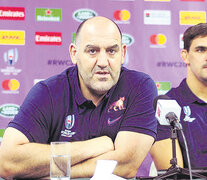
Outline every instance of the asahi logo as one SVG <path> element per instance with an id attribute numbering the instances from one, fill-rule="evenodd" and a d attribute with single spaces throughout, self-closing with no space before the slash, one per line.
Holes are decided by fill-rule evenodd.
<path id="1" fill-rule="evenodd" d="M 12 118 L 18 113 L 19 109 L 19 105 L 13 104 L 4 104 L 0 106 L 0 116 L 2 116 L 6 118 Z"/>
<path id="2" fill-rule="evenodd" d="M 126 44 L 128 46 L 132 45 L 134 43 L 134 39 L 131 35 L 127 34 L 122 34 L 122 43 Z"/>
<path id="3" fill-rule="evenodd" d="M 88 9 L 79 9 L 77 10 L 73 13 L 73 18 L 78 21 L 81 22 L 87 19 L 91 18 L 98 15 L 97 14 L 95 11 Z"/>

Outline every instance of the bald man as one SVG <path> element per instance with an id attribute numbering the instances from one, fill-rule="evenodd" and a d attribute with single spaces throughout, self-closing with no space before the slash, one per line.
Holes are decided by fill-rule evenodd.
<path id="1" fill-rule="evenodd" d="M 0 150 L 0 176 L 5 177 L 28 178 L 38 178 L 49 179 L 50 142 L 55 141 L 69 141 L 71 145 L 71 178 L 76 178 L 89 177 L 93 176 L 97 160 L 101 159 L 106 160 L 116 160 L 118 163 L 114 172 L 117 175 L 126 178 L 134 178 L 140 165 L 146 156 L 152 145 L 156 136 L 156 130 L 157 124 L 152 106 L 153 100 L 157 95 L 156 86 L 152 79 L 146 74 L 140 72 L 132 71 L 122 67 L 126 53 L 126 45 L 122 43 L 122 35 L 118 26 L 112 21 L 104 17 L 94 17 L 83 22 L 77 29 L 75 44 L 71 44 L 69 48 L 70 55 L 74 66 L 67 69 L 62 73 L 52 77 L 35 85 L 29 92 L 22 105 L 19 112 L 9 124 L 5 132 Z"/>

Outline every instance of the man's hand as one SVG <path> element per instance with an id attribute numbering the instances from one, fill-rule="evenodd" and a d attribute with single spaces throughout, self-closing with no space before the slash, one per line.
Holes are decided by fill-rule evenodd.
<path id="1" fill-rule="evenodd" d="M 8 128 L 5 132 L 2 143 L 0 147 L 0 177 L 9 177 L 14 178 L 12 177 L 27 178 L 44 178 L 49 176 L 50 168 L 50 145 L 44 144 L 34 143 L 30 143 L 26 136 L 22 133 L 16 129 L 12 128 Z M 114 146 L 112 141 L 108 136 L 100 137 L 84 141 L 79 141 L 71 143 L 71 165 L 73 165 L 101 155 L 109 151 L 114 150 Z M 62 146 L 62 149 L 65 150 L 65 146 Z M 56 169 L 59 171 L 61 169 Z"/>

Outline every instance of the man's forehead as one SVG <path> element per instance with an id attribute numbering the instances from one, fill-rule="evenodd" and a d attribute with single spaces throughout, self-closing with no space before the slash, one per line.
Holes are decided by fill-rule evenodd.
<path id="1" fill-rule="evenodd" d="M 98 37 L 113 38 L 113 37 L 117 38 L 121 38 L 121 35 L 119 30 L 117 26 L 111 21 L 107 19 L 103 18 L 97 18 L 94 20 L 90 20 L 84 24 L 80 32 L 80 36 L 84 36 L 83 37 L 87 36 Z"/>
<path id="2" fill-rule="evenodd" d="M 121 40 L 122 39 L 116 36 L 106 35 L 91 35 L 89 36 L 80 36 L 80 41 L 78 42 L 84 46 L 86 46 L 90 44 L 90 45 L 99 46 L 105 47 L 112 46 L 116 44 L 120 46 L 122 44 Z"/>
<path id="3" fill-rule="evenodd" d="M 207 41 L 207 36 L 199 36 L 195 38 L 191 41 L 194 42 L 198 42 Z"/>

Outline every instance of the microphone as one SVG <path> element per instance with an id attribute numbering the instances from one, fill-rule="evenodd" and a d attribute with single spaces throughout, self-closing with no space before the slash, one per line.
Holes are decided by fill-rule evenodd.
<path id="1" fill-rule="evenodd" d="M 176 127 L 179 123 L 180 125 L 179 121 L 181 113 L 181 108 L 177 102 L 178 101 L 170 99 L 167 95 L 162 95 L 158 96 L 154 99 L 153 106 L 155 110 L 156 111 L 155 116 L 161 125 L 176 125 Z"/>
<path id="2" fill-rule="evenodd" d="M 182 168 L 177 169 L 175 168 L 178 168 L 176 154 L 175 138 L 177 138 L 176 131 L 176 130 L 180 130 L 181 134 L 182 135 L 185 147 L 187 159 L 189 170 L 189 175 L 191 180 L 192 178 L 192 172 L 190 160 L 187 143 L 186 140 L 181 123 L 180 122 L 181 108 L 177 101 L 175 100 L 170 99 L 167 95 L 161 95 L 159 96 L 158 96 L 154 99 L 153 104 L 154 109 L 156 112 L 155 116 L 161 125 L 171 125 L 171 129 L 172 149 L 173 157 L 170 161 L 170 165 L 171 163 L 173 165 L 169 168 L 167 173 L 165 174 L 168 176 L 159 176 L 158 175 L 159 179 L 163 177 L 171 176 L 173 174 L 171 173 L 176 174 L 175 172 L 177 171 L 177 174 L 183 173 Z M 185 175 L 188 175 L 188 171 L 187 172 L 186 170 Z"/>

